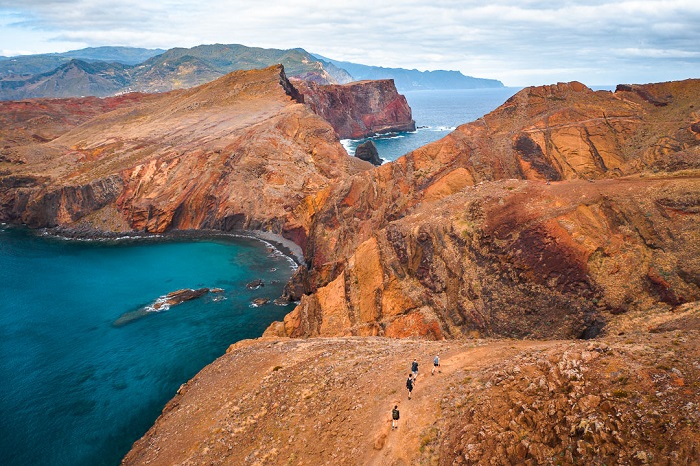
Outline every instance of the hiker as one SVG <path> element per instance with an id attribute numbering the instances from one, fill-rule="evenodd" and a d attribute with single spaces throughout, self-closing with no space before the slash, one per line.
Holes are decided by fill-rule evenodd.
<path id="1" fill-rule="evenodd" d="M 411 368 L 411 370 L 413 374 L 414 384 L 416 380 L 418 375 L 418 363 L 416 359 L 414 359 Z"/>
<path id="2" fill-rule="evenodd" d="M 398 428 L 398 421 L 400 417 L 400 413 L 396 404 L 392 410 L 392 429 L 394 429 Z"/>
<path id="3" fill-rule="evenodd" d="M 438 368 L 438 372 L 442 372 L 439 369 L 440 366 L 439 355 L 436 355 L 434 359 L 434 363 L 433 367 L 431 371 L 431 375 L 434 375 L 434 371 Z"/>
<path id="4" fill-rule="evenodd" d="M 406 387 L 408 391 L 408 398 L 410 401 L 411 397 L 411 394 L 414 387 L 413 382 L 412 374 L 410 372 L 408 375 L 408 378 L 406 382 Z"/>

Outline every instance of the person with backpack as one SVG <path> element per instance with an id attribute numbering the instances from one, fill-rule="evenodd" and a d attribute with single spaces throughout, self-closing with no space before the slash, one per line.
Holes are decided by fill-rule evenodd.
<path id="1" fill-rule="evenodd" d="M 408 378 L 406 382 L 406 387 L 408 391 L 408 398 L 410 401 L 413 388 L 414 388 L 413 381 L 412 373 L 408 373 Z"/>
<path id="2" fill-rule="evenodd" d="M 433 367 L 431 371 L 431 375 L 435 375 L 434 374 L 435 369 L 438 369 L 438 372 L 440 372 L 439 368 L 440 366 L 439 355 L 436 355 L 434 359 L 434 363 Z"/>
<path id="3" fill-rule="evenodd" d="M 396 404 L 392 410 L 392 429 L 394 429 L 398 428 L 398 421 L 400 417 L 400 413 Z"/>
<path id="4" fill-rule="evenodd" d="M 418 373 L 418 363 L 416 359 L 414 359 L 412 363 L 411 370 L 413 374 L 413 378 L 414 384 L 417 379 Z"/>

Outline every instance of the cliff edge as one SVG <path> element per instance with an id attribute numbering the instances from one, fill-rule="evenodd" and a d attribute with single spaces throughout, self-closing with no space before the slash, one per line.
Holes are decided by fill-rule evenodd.
<path id="1" fill-rule="evenodd" d="M 393 80 L 384 79 L 373 81 L 362 81 L 341 85 L 320 85 L 309 81 L 293 80 L 294 84 L 304 96 L 304 102 L 310 106 L 313 111 L 321 116 L 332 125 L 340 139 L 359 139 L 373 135 L 393 132 L 412 131 L 416 129 L 411 110 L 405 97 L 397 92 Z"/>

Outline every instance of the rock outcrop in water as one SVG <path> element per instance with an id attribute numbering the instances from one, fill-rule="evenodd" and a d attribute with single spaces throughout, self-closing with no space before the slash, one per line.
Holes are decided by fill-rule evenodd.
<path id="1" fill-rule="evenodd" d="M 699 80 L 622 88 L 616 92 L 594 92 L 577 82 L 524 89 L 494 112 L 393 162 L 357 175 L 318 194 L 309 216 L 314 216 L 306 255 L 309 266 L 309 293 L 289 316 L 269 329 L 268 335 L 309 336 L 357 335 L 416 336 L 441 339 L 473 334 L 545 338 L 594 337 L 612 316 L 634 309 L 651 309 L 660 304 L 671 306 L 700 299 L 700 183 Z"/>
<path id="2" fill-rule="evenodd" d="M 369 162 L 376 166 L 382 165 L 382 160 L 379 156 L 376 146 L 372 140 L 368 140 L 357 146 L 354 156 L 356 157 Z"/>
<path id="3" fill-rule="evenodd" d="M 405 131 L 415 131 L 415 123 L 412 118 L 412 114 L 405 97 L 397 92 L 393 80 L 362 81 L 341 85 L 319 85 L 313 82 L 294 80 L 294 84 L 304 96 L 304 102 L 333 126 L 339 138 L 344 139 L 358 139 L 377 134 Z"/>

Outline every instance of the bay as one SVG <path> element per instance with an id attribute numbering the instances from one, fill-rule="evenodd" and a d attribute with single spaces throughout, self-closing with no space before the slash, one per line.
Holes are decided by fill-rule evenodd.
<path id="1" fill-rule="evenodd" d="M 374 141 L 380 157 L 385 161 L 392 161 L 403 155 L 424 145 L 442 138 L 454 130 L 458 126 L 475 120 L 494 110 L 522 88 L 499 88 L 456 90 L 435 90 L 409 91 L 404 93 L 412 112 L 417 128 L 415 132 L 403 132 L 380 135 L 362 139 L 348 139 L 340 141 L 349 154 L 353 156 L 358 145 L 368 140 Z"/>
<path id="2" fill-rule="evenodd" d="M 267 305 L 252 308 L 251 300 L 260 297 L 272 300 L 280 295 L 294 268 L 289 258 L 261 241 L 244 238 L 220 238 L 213 240 L 177 240 L 69 241 L 39 236 L 25 229 L 3 227 L 0 231 L 0 381 L 0 465 L 116 465 L 153 423 L 168 400 L 174 396 L 178 388 L 238 340 L 260 336 L 271 321 L 282 319 L 292 306 Z M 159 297 L 181 288 L 222 287 L 223 293 L 212 293 L 159 312 L 142 312 Z M 266 286 L 250 291 L 245 285 L 254 279 L 262 279 Z M 120 325 L 126 315 L 128 323 Z"/>

